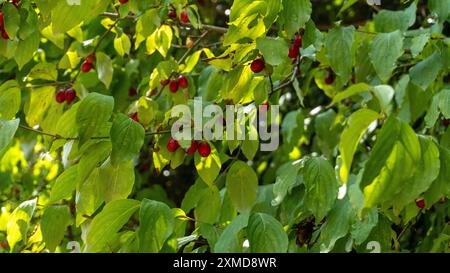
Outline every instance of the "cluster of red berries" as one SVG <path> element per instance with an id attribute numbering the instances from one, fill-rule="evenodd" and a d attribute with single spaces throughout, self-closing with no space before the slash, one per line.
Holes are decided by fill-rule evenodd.
<path id="1" fill-rule="evenodd" d="M 0 13 L 0 27 L 1 37 L 5 40 L 9 39 L 9 37 L 5 29 L 4 22 L 4 15 L 1 11 Z"/>
<path id="2" fill-rule="evenodd" d="M 169 80 L 171 79 L 169 79 L 161 80 L 160 83 L 163 87 L 163 88 L 168 85 L 169 85 L 169 88 L 170 92 L 175 93 L 177 92 L 180 87 L 184 89 L 188 87 L 189 85 L 188 79 L 185 76 L 181 75 L 176 79 Z"/>
<path id="3" fill-rule="evenodd" d="M 207 157 L 209 156 L 211 152 L 211 148 L 208 142 L 204 141 L 198 142 L 196 140 L 192 140 L 191 143 L 190 147 L 186 149 L 186 153 L 189 155 L 193 155 L 194 153 L 198 151 L 199 155 L 202 157 Z M 167 150 L 172 153 L 176 152 L 180 146 L 180 145 L 176 139 L 170 138 L 167 144 Z"/>
<path id="4" fill-rule="evenodd" d="M 70 89 L 60 89 L 56 94 L 56 101 L 59 103 L 67 102 L 69 104 L 73 102 L 76 97 L 76 91 L 72 88 L 68 88 Z"/>
<path id="5" fill-rule="evenodd" d="M 90 71 L 90 70 L 94 68 L 94 63 L 96 59 L 95 55 L 92 54 L 87 57 L 86 58 L 82 64 L 80 70 L 81 68 L 81 71 L 86 73 Z"/>
<path id="6" fill-rule="evenodd" d="M 187 11 L 182 11 L 180 14 L 180 18 L 179 18 L 182 23 L 188 24 L 190 22 L 189 17 Z M 168 17 L 174 20 L 177 18 L 176 10 L 172 9 L 171 8 L 168 12 Z"/>
<path id="7" fill-rule="evenodd" d="M 300 49 L 302 46 L 302 37 L 300 34 L 296 34 L 292 43 L 289 49 L 288 56 L 295 61 L 296 61 L 300 54 Z"/>

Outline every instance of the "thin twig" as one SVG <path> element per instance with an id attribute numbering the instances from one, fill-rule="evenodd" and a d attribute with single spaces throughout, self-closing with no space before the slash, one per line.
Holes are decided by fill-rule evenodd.
<path id="1" fill-rule="evenodd" d="M 205 31 L 197 40 L 192 47 L 188 49 L 185 53 L 177 62 L 179 64 L 181 64 L 189 55 L 196 47 L 200 43 L 203 38 L 205 38 L 208 33 L 208 31 Z"/>

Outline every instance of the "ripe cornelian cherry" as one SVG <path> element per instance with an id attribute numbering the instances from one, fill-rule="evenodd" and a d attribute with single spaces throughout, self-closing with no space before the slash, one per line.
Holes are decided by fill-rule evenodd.
<path id="1" fill-rule="evenodd" d="M 328 85 L 334 84 L 333 83 L 335 79 L 334 73 L 330 70 L 329 69 L 327 77 L 325 79 L 325 83 Z"/>
<path id="2" fill-rule="evenodd" d="M 168 12 L 168 17 L 172 19 L 176 19 L 177 17 L 176 11 L 174 9 L 170 9 Z"/>
<path id="3" fill-rule="evenodd" d="M 120 0 L 118 1 L 122 4 L 126 4 L 129 0 Z"/>
<path id="4" fill-rule="evenodd" d="M 164 80 L 160 80 L 160 84 L 164 87 L 170 83 L 170 79 L 166 79 Z"/>
<path id="5" fill-rule="evenodd" d="M 172 153 L 176 151 L 180 146 L 177 140 L 173 139 L 174 138 L 170 138 L 167 144 L 167 150 Z"/>
<path id="6" fill-rule="evenodd" d="M 131 97 L 133 97 L 137 95 L 137 91 L 136 88 L 130 87 L 128 91 L 128 95 Z"/>
<path id="7" fill-rule="evenodd" d="M 258 73 L 264 70 L 265 66 L 265 61 L 262 59 L 255 59 L 251 64 L 251 69 L 254 73 Z"/>
<path id="8" fill-rule="evenodd" d="M 56 98 L 55 96 L 57 102 L 59 103 L 63 103 L 66 99 L 66 94 L 64 89 L 60 89 L 56 94 Z"/>
<path id="9" fill-rule="evenodd" d="M 419 199 L 415 201 L 415 202 L 418 208 L 419 207 L 421 209 L 423 209 L 425 206 L 425 200 L 423 199 Z"/>
<path id="10" fill-rule="evenodd" d="M 197 151 L 198 147 L 197 141 L 193 140 L 191 141 L 191 145 L 186 151 L 186 152 L 188 155 L 192 155 L 193 154 Z"/>
<path id="11" fill-rule="evenodd" d="M 4 29 L 4 15 L 1 11 L 0 13 L 0 31 L 3 31 Z"/>
<path id="12" fill-rule="evenodd" d="M 72 103 L 76 97 L 76 91 L 72 88 L 70 88 L 65 91 L 65 99 L 68 104 Z"/>
<path id="13" fill-rule="evenodd" d="M 136 111 L 134 114 L 133 113 L 131 117 L 132 119 L 133 120 L 136 122 L 139 122 L 138 115 L 138 114 Z"/>
<path id="14" fill-rule="evenodd" d="M 189 23 L 189 19 L 187 11 L 183 11 L 182 13 L 181 11 L 180 18 L 181 22 L 185 23 Z"/>
<path id="15" fill-rule="evenodd" d="M 289 49 L 289 51 L 288 56 L 293 59 L 295 59 L 299 56 L 300 52 L 299 47 L 295 46 L 295 44 L 292 44 Z"/>
<path id="16" fill-rule="evenodd" d="M 302 47 L 302 38 L 300 34 L 296 34 L 294 40 L 293 45 L 299 48 Z"/>
<path id="17" fill-rule="evenodd" d="M 209 156 L 211 152 L 211 148 L 208 142 L 203 141 L 198 144 L 198 152 L 201 157 L 207 157 Z"/>
<path id="18" fill-rule="evenodd" d="M 89 72 L 92 68 L 93 70 L 93 66 L 92 63 L 84 62 L 83 61 L 83 65 L 82 63 L 80 70 L 81 68 L 81 71 L 86 73 Z"/>
<path id="19" fill-rule="evenodd" d="M 270 103 L 267 101 L 262 104 L 260 106 L 261 111 L 266 112 L 267 112 L 270 106 Z"/>
<path id="20" fill-rule="evenodd" d="M 89 63 L 91 64 L 95 62 L 96 58 L 96 56 L 92 54 L 88 56 L 87 56 L 85 60 L 85 62 Z"/>
<path id="21" fill-rule="evenodd" d="M 9 36 L 6 31 L 2 31 L 2 37 L 4 40 L 8 40 L 9 38 Z"/>
<path id="22" fill-rule="evenodd" d="M 172 93 L 176 93 L 177 92 L 179 87 L 179 83 L 178 80 L 171 80 L 170 83 L 170 87 L 169 85 L 170 90 Z"/>
<path id="23" fill-rule="evenodd" d="M 8 244 L 6 240 L 2 240 L 0 246 L 1 248 L 6 249 L 8 248 Z"/>
<path id="24" fill-rule="evenodd" d="M 188 86 L 188 82 L 187 78 L 182 75 L 180 75 L 178 79 L 178 83 L 181 88 L 187 88 Z"/>

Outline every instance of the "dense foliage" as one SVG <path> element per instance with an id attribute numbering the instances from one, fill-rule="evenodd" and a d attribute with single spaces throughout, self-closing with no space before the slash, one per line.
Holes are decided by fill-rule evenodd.
<path id="1" fill-rule="evenodd" d="M 86 252 L 395 252 L 449 252 L 450 232 L 450 128 L 450 51 L 449 44 L 450 0 L 382 1 L 379 6 L 356 0 L 221 0 L 0 0 L 0 252 L 67 252 L 80 250 Z M 279 104 L 280 146 L 274 151 L 261 151 L 259 140 L 217 140 L 176 141 L 170 137 L 170 129 L 175 120 L 170 113 L 175 105 L 193 105 L 194 97 L 201 97 L 203 105 L 254 105 L 269 113 Z M 223 116 L 203 120 L 226 124 Z"/>

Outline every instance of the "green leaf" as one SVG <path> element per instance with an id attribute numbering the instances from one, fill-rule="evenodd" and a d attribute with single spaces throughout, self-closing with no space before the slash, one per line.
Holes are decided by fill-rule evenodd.
<path id="1" fill-rule="evenodd" d="M 213 185 L 206 188 L 204 188 L 200 194 L 195 210 L 195 219 L 202 223 L 211 224 L 215 224 L 220 214 L 222 204 L 220 194 L 218 188 L 214 185 Z"/>
<path id="2" fill-rule="evenodd" d="M 277 177 L 274 185 L 273 186 L 273 191 L 275 198 L 271 201 L 272 206 L 277 206 L 281 204 L 287 194 L 291 192 L 291 191 L 297 184 L 299 176 L 298 177 L 298 172 L 301 167 L 303 162 L 289 162 L 282 165 L 276 172 Z"/>
<path id="3" fill-rule="evenodd" d="M 351 223 L 355 215 L 347 198 L 338 201 L 327 217 L 325 224 L 322 226 L 319 239 L 320 245 L 320 253 L 327 253 L 331 251 L 334 247 L 337 241 L 338 240 L 348 234 L 350 229 Z"/>
<path id="4" fill-rule="evenodd" d="M 135 180 L 134 169 L 133 165 L 131 161 L 121 161 L 120 163 L 112 165 L 109 160 L 105 165 L 100 168 L 100 179 L 102 184 L 104 188 L 104 197 L 106 202 L 110 202 L 116 200 L 125 199 L 131 194 Z"/>
<path id="5" fill-rule="evenodd" d="M 242 251 L 242 243 L 240 243 L 239 232 L 245 228 L 248 224 L 249 218 L 249 213 L 244 213 L 246 214 L 241 214 L 236 217 L 231 222 L 225 229 L 220 236 L 214 247 L 214 253 L 236 253 Z"/>
<path id="6" fill-rule="evenodd" d="M 11 80 L 4 83 L 0 86 L 0 118 L 5 119 L 11 119 L 15 117 L 20 108 L 21 104 L 21 91 L 16 81 Z"/>
<path id="7" fill-rule="evenodd" d="M 8 148 L 11 143 L 18 128 L 19 124 L 19 119 L 7 121 L 0 119 L 0 159 Z"/>
<path id="8" fill-rule="evenodd" d="M 378 209 L 376 208 L 372 208 L 363 220 L 355 219 L 354 223 L 352 225 L 351 234 L 354 241 L 356 245 L 359 245 L 363 243 L 367 239 L 371 232 L 376 226 L 378 223 Z"/>
<path id="9" fill-rule="evenodd" d="M 78 166 L 77 176 L 79 181 L 82 182 L 86 180 L 94 169 L 102 164 L 107 158 L 111 152 L 111 142 L 107 141 L 101 141 L 94 144 L 84 151 L 82 152 L 81 157 L 77 166 Z"/>
<path id="10" fill-rule="evenodd" d="M 146 38 L 152 34 L 157 28 L 160 24 L 160 18 L 158 14 L 158 9 L 150 9 L 145 12 L 142 16 L 140 16 L 136 24 L 136 30 L 137 34 L 141 35 L 145 38 Z"/>
<path id="11" fill-rule="evenodd" d="M 114 100 L 112 97 L 104 95 L 97 93 L 89 93 L 80 103 L 79 109 L 76 114 L 76 120 L 79 134 L 80 138 L 80 145 L 82 145 L 96 133 L 100 127 L 110 119 L 114 106 Z M 96 109 L 94 114 L 93 109 Z"/>
<path id="12" fill-rule="evenodd" d="M 257 192 L 258 188 L 258 179 L 256 174 L 254 170 L 245 163 L 241 161 L 236 161 L 231 167 L 228 172 L 226 178 L 227 191 L 235 208 L 242 213 L 249 212 L 252 208 L 256 201 Z"/>
<path id="13" fill-rule="evenodd" d="M 354 57 L 352 50 L 354 39 L 355 28 L 352 26 L 347 27 L 340 27 L 334 28 L 329 31 L 325 45 L 327 52 L 327 57 L 331 66 L 331 67 L 338 77 L 341 79 L 342 83 L 346 82 L 351 78 L 352 68 Z"/>
<path id="14" fill-rule="evenodd" d="M 280 14 L 279 21 L 282 26 L 286 30 L 289 37 L 293 37 L 295 33 L 299 31 L 300 28 L 304 28 L 306 23 L 310 19 L 312 11 L 312 6 L 310 0 L 291 0 L 287 1 L 283 1 L 283 9 Z"/>
<path id="15" fill-rule="evenodd" d="M 40 36 L 38 31 L 36 30 L 33 34 L 29 36 L 24 40 L 20 40 L 17 46 L 16 50 L 15 59 L 20 69 L 31 60 L 35 52 L 38 50 L 40 42 Z"/>
<path id="16" fill-rule="evenodd" d="M 126 34 L 122 32 L 119 36 L 119 33 L 114 40 L 114 47 L 118 54 L 123 57 L 125 54 L 129 54 L 130 53 L 131 43 L 129 38 Z"/>
<path id="17" fill-rule="evenodd" d="M 137 232 L 137 235 L 139 243 L 139 252 L 144 253 L 158 253 L 162 248 L 165 242 L 173 232 L 175 223 L 173 214 L 169 207 L 166 204 L 156 201 L 146 199 L 142 200 L 139 216 L 140 222 L 140 226 Z"/>
<path id="18" fill-rule="evenodd" d="M 76 203 L 77 214 L 76 225 L 78 226 L 86 220 L 85 215 L 92 216 L 96 211 L 100 207 L 104 201 L 104 188 L 101 179 L 100 175 L 99 168 L 95 168 L 89 176 L 85 181 L 80 181 L 81 185 L 77 186 Z"/>
<path id="19" fill-rule="evenodd" d="M 369 51 L 370 60 L 374 67 L 376 72 L 379 77 L 383 82 L 387 82 L 391 76 L 393 71 L 396 66 L 396 61 L 403 53 L 403 38 L 401 32 L 397 30 L 393 32 L 387 33 L 382 33 L 377 35 L 370 43 L 370 53 Z"/>
<path id="20" fill-rule="evenodd" d="M 315 158 L 306 159 L 304 167 L 302 170 L 305 189 L 306 190 L 304 203 L 307 209 L 308 209 L 315 215 L 317 219 L 322 219 L 332 209 L 337 197 L 339 184 L 336 179 L 335 173 L 333 168 L 329 162 L 323 158 L 315 157 Z"/>
<path id="21" fill-rule="evenodd" d="M 118 164 L 119 162 L 131 160 L 139 154 L 140 150 L 143 145 L 145 132 L 143 127 L 138 123 L 134 121 L 126 115 L 122 114 L 118 114 L 115 118 L 110 132 L 112 144 L 112 150 L 111 159 L 113 164 Z"/>
<path id="22" fill-rule="evenodd" d="M 109 56 L 102 52 L 97 52 L 96 55 L 96 60 L 98 76 L 101 82 L 103 82 L 107 88 L 109 88 L 112 81 L 113 74 L 113 70 L 114 71 L 112 62 Z"/>
<path id="23" fill-rule="evenodd" d="M 265 37 L 263 38 L 258 38 L 256 41 L 256 45 L 257 49 L 261 51 L 261 52 L 264 57 L 265 62 L 274 66 L 280 65 L 286 60 L 288 49 L 289 51 L 289 46 L 283 39 L 277 38 Z"/>
<path id="24" fill-rule="evenodd" d="M 395 92 L 393 88 L 391 86 L 387 85 L 377 85 L 379 86 L 372 87 L 371 90 L 374 94 L 376 98 L 377 98 L 382 110 L 385 112 L 387 112 L 389 108 L 389 106 L 394 96 Z"/>
<path id="25" fill-rule="evenodd" d="M 438 17 L 439 22 L 444 23 L 446 19 L 450 16 L 450 2 L 446 1 L 438 0 L 429 0 L 428 2 L 428 6 L 431 12 L 436 14 Z"/>
<path id="26" fill-rule="evenodd" d="M 276 219 L 269 215 L 264 213 L 255 213 L 250 216 L 247 229 L 248 238 L 250 246 L 250 251 L 253 253 L 283 253 L 287 252 L 288 244 L 289 243 L 287 234 L 284 230 L 281 224 Z"/>
<path id="27" fill-rule="evenodd" d="M 222 164 L 218 153 L 214 146 L 210 143 L 211 149 L 211 154 L 207 157 L 201 157 L 197 152 L 194 157 L 195 162 L 195 166 L 197 170 L 199 175 L 202 179 L 205 182 L 209 185 L 212 185 L 219 174 Z"/>
<path id="28" fill-rule="evenodd" d="M 71 197 L 76 188 L 78 180 L 78 166 L 76 165 L 67 169 L 56 179 L 55 183 L 52 188 L 50 195 L 49 203 L 55 203 L 63 199 L 66 199 Z"/>
<path id="29" fill-rule="evenodd" d="M 85 252 L 103 252 L 109 250 L 108 246 L 111 242 L 110 241 L 119 230 L 121 229 L 140 206 L 140 202 L 136 200 L 125 199 L 123 200 L 118 200 L 108 203 L 103 209 L 93 220 L 89 227 L 86 237 L 86 245 Z"/>
<path id="30" fill-rule="evenodd" d="M 398 30 L 404 32 L 415 23 L 416 17 L 416 13 L 417 7 L 415 3 L 413 3 L 407 9 L 400 11 L 382 10 L 374 16 L 375 28 L 377 32 L 390 32 Z"/>
<path id="31" fill-rule="evenodd" d="M 420 86 L 425 91 L 436 79 L 443 66 L 441 53 L 436 52 L 424 60 L 418 63 L 410 69 L 409 74 L 412 82 L 418 86 Z"/>
<path id="32" fill-rule="evenodd" d="M 52 103 L 54 102 L 55 88 L 56 87 L 48 86 L 47 87 L 43 87 L 32 89 L 28 101 L 26 101 L 24 108 L 26 122 L 27 122 L 29 126 L 35 126 L 40 124 L 43 120 L 47 111 Z"/>
<path id="33" fill-rule="evenodd" d="M 368 84 L 364 83 L 360 83 L 352 85 L 345 90 L 337 94 L 333 99 L 332 105 L 340 102 L 343 100 L 361 93 L 370 90 L 370 86 Z"/>
<path id="34" fill-rule="evenodd" d="M 23 202 L 13 211 L 8 222 L 6 231 L 7 235 L 7 240 L 9 245 L 12 250 L 18 242 L 23 241 L 26 243 L 28 230 L 30 225 L 30 222 L 33 216 L 36 206 L 37 202 L 37 198 L 31 200 Z"/>
<path id="35" fill-rule="evenodd" d="M 347 183 L 353 160 L 354 155 L 357 147 L 364 133 L 367 129 L 373 122 L 379 118 L 379 114 L 371 110 L 367 109 L 361 109 L 351 115 L 348 119 L 348 125 L 343 132 L 340 139 L 339 148 L 342 160 L 342 165 L 340 171 L 340 177 L 343 181 Z"/>
<path id="36" fill-rule="evenodd" d="M 14 5 L 7 3 L 5 3 L 2 8 L 2 12 L 4 15 L 4 28 L 6 31 L 9 37 L 11 38 L 15 37 L 20 27 L 20 16 L 19 11 Z"/>
<path id="37" fill-rule="evenodd" d="M 68 206 L 51 206 L 46 208 L 42 216 L 41 223 L 41 228 L 43 239 L 45 243 L 47 248 L 52 252 L 54 252 L 56 248 L 61 242 L 65 235 L 67 226 L 71 223 L 71 215 Z"/>
<path id="38" fill-rule="evenodd" d="M 443 89 L 439 94 L 439 108 L 445 118 L 450 119 L 450 89 Z"/>
<path id="39" fill-rule="evenodd" d="M 425 194 L 425 199 L 427 208 L 429 208 L 434 204 L 441 198 L 446 196 L 449 197 L 450 195 L 450 185 L 448 177 L 450 177 L 450 149 L 440 146 L 439 145 L 440 162 L 440 166 L 439 175 L 436 180 L 434 180 L 429 188 Z"/>

